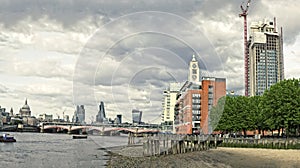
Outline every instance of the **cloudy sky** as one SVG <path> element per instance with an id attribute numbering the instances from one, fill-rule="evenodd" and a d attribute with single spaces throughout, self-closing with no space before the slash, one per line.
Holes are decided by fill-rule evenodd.
<path id="1" fill-rule="evenodd" d="M 187 79 L 187 73 L 188 63 L 195 52 L 199 61 L 202 74 L 208 76 L 223 77 L 227 79 L 227 88 L 243 95 L 243 19 L 238 17 L 242 0 L 172 0 L 168 1 L 152 0 L 143 1 L 139 0 L 106 1 L 60 0 L 43 1 L 33 0 L 14 1 L 10 0 L 0 0 L 0 105 L 8 110 L 12 107 L 17 113 L 27 97 L 33 115 L 45 113 L 62 116 L 62 111 L 72 117 L 76 104 L 84 104 L 86 108 L 86 121 L 90 122 L 96 115 L 100 101 L 104 101 L 108 117 L 114 118 L 116 114 L 123 114 L 125 121 L 131 121 L 131 110 L 135 108 L 143 111 L 143 120 L 147 122 L 160 122 L 162 91 L 167 87 L 169 82 L 182 82 Z M 300 23 L 298 18 L 300 1 L 288 0 L 284 1 L 272 0 L 253 0 L 249 9 L 248 22 L 257 21 L 267 18 L 277 17 L 277 25 L 283 27 L 284 39 L 284 54 L 285 74 L 286 78 L 300 78 L 300 48 Z"/>

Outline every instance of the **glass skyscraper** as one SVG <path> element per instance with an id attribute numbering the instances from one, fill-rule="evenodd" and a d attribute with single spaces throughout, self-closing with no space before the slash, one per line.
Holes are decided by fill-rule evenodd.
<path id="1" fill-rule="evenodd" d="M 74 113 L 74 115 L 72 121 L 73 122 L 78 123 L 85 124 L 85 112 L 84 105 L 78 105 L 77 104 L 76 109 Z"/>
<path id="2" fill-rule="evenodd" d="M 102 100 L 99 105 L 99 110 L 97 115 L 96 116 L 96 122 L 98 122 L 102 123 L 106 121 L 107 120 L 106 117 L 104 105 L 104 103 Z"/>
<path id="3" fill-rule="evenodd" d="M 134 109 L 132 111 L 132 117 L 133 123 L 140 124 L 141 122 L 142 115 L 142 111 Z"/>

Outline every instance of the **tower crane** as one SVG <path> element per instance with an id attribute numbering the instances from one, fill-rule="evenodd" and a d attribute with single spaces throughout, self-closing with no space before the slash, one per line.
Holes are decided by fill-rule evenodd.
<path id="1" fill-rule="evenodd" d="M 243 2 L 240 7 L 243 13 L 239 14 L 239 17 L 243 17 L 244 19 L 244 57 L 245 79 L 245 96 L 248 96 L 249 88 L 249 69 L 248 64 L 249 60 L 248 53 L 249 49 L 248 51 L 247 33 L 247 19 L 248 11 L 250 4 L 251 0 L 248 0 L 247 4 L 245 8 L 243 6 Z"/>

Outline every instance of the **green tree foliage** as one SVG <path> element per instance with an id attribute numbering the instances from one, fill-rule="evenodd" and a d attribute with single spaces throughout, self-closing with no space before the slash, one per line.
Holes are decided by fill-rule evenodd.
<path id="1" fill-rule="evenodd" d="M 300 127 L 300 80 L 296 79 L 288 79 L 280 82 L 270 87 L 270 89 L 265 91 L 264 96 L 257 96 L 249 97 L 241 96 L 221 98 L 216 106 L 211 109 L 210 116 L 211 126 L 217 130 L 228 132 L 232 132 L 243 131 L 245 135 L 247 130 L 257 130 L 260 132 L 264 130 L 277 130 L 284 129 L 288 133 L 294 134 L 298 135 Z"/>
<path id="2" fill-rule="evenodd" d="M 262 105 L 264 114 L 266 117 L 265 123 L 271 130 L 280 129 L 284 129 L 288 132 L 294 130 L 294 133 L 298 133 L 300 122 L 300 85 L 299 80 L 295 79 L 288 79 L 290 80 L 285 80 L 273 85 L 270 89 L 266 91 L 262 97 Z"/>

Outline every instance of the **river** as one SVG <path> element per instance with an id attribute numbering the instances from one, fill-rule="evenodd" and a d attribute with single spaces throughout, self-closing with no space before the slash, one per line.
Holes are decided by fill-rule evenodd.
<path id="1" fill-rule="evenodd" d="M 54 168 L 67 167 L 76 168 L 78 167 L 83 168 L 104 167 L 109 157 L 103 148 L 123 145 L 127 145 L 127 137 L 117 136 L 90 136 L 86 139 L 72 139 L 72 135 L 62 134 L 38 133 L 28 133 L 10 132 L 9 134 L 15 137 L 18 142 L 12 143 L 0 143 L 0 167 L 7 168 L 19 168 L 40 167 L 47 168 L 49 167 Z"/>

